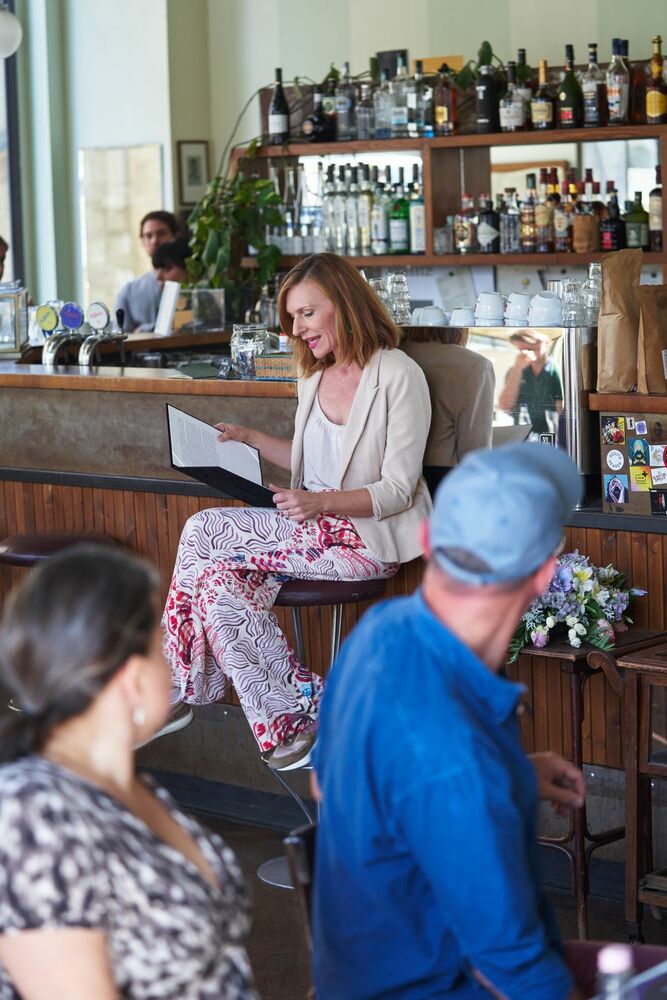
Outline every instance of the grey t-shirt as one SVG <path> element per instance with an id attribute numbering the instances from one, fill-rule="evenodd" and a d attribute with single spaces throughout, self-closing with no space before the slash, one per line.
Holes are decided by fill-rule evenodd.
<path id="1" fill-rule="evenodd" d="M 119 292 L 116 302 L 116 309 L 122 308 L 125 312 L 124 323 L 124 330 L 130 332 L 138 329 L 148 331 L 153 331 L 156 321 L 161 293 L 161 288 L 154 271 L 150 271 L 136 279 L 127 283 Z"/>

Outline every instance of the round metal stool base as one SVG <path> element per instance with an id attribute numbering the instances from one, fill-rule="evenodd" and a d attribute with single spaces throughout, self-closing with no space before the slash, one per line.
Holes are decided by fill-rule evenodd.
<path id="1" fill-rule="evenodd" d="M 267 884 L 277 888 L 290 889 L 294 888 L 286 857 L 278 857 L 267 861 L 260 865 L 257 871 L 258 877 Z"/>

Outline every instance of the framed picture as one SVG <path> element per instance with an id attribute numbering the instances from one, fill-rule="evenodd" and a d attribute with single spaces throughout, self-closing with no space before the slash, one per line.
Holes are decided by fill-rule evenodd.
<path id="1" fill-rule="evenodd" d="M 207 141 L 178 141 L 177 148 L 179 175 L 179 199 L 181 205 L 193 205 L 204 195 L 209 179 L 209 157 Z"/>

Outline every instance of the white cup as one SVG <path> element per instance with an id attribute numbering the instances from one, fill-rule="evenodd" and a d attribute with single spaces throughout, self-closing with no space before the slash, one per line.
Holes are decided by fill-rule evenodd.
<path id="1" fill-rule="evenodd" d="M 505 301 L 502 295 L 497 292 L 481 292 L 478 296 L 474 312 L 476 320 L 503 320 L 505 308 Z"/>
<path id="2" fill-rule="evenodd" d="M 419 325 L 426 326 L 433 326 L 442 327 L 447 326 L 447 318 L 445 312 L 437 306 L 427 306 L 422 309 L 419 321 Z"/>
<path id="3" fill-rule="evenodd" d="M 528 314 L 528 324 L 531 326 L 545 326 L 552 327 L 561 325 L 562 317 L 562 301 L 556 294 L 548 291 L 543 291 L 538 293 L 531 298 Z"/>
<path id="4" fill-rule="evenodd" d="M 472 308 L 468 307 L 460 307 L 452 310 L 450 318 L 450 325 L 454 327 L 470 327 L 475 325 L 475 316 Z"/>
<path id="5" fill-rule="evenodd" d="M 508 297 L 505 309 L 505 317 L 509 319 L 526 319 L 530 303 L 530 296 L 524 293 L 512 292 Z"/>

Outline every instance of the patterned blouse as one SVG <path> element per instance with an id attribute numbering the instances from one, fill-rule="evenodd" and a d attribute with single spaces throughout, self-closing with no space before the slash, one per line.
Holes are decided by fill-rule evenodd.
<path id="1" fill-rule="evenodd" d="M 218 836 L 204 831 L 196 821 L 180 812 L 167 792 L 145 779 L 175 820 L 189 832 L 216 875 L 218 887 L 214 888 L 191 861 L 161 840 L 142 822 L 110 795 L 66 769 L 34 755 L 0 767 L 0 933 L 7 934 L 29 928 L 91 928 L 104 930 L 119 995 L 136 1000 L 245 1000 L 256 997 L 243 939 L 249 927 L 249 905 L 237 858 Z M 0 964 L 0 1000 L 15 1000 L 19 996 Z"/>

